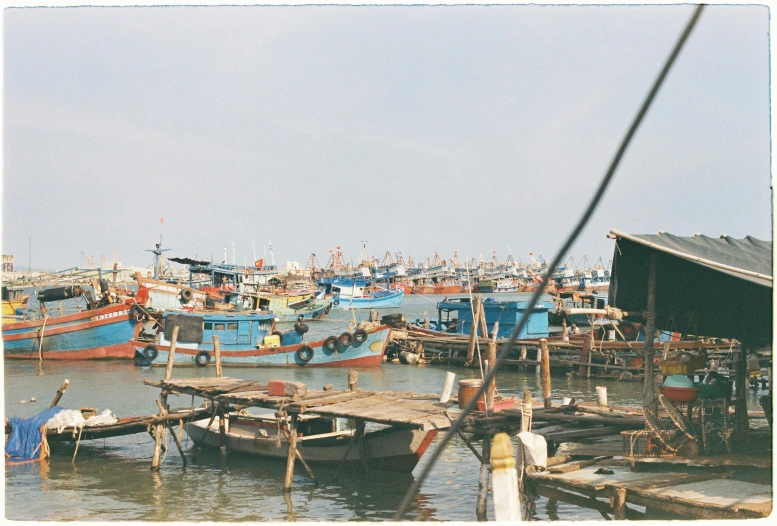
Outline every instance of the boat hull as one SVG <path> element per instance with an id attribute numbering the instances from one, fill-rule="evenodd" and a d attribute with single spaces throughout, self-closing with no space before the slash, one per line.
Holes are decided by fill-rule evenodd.
<path id="1" fill-rule="evenodd" d="M 357 298 L 345 297 L 341 296 L 337 298 L 339 307 L 343 309 L 367 309 L 390 308 L 396 308 L 400 307 L 404 296 L 404 289 L 397 291 L 392 291 L 392 294 L 386 296 Z"/>
<path id="2" fill-rule="evenodd" d="M 417 429 L 397 428 L 392 427 L 364 434 L 365 447 L 350 447 L 352 440 L 351 436 L 345 435 L 335 438 L 319 438 L 311 440 L 298 440 L 298 448 L 301 456 L 310 464 L 338 466 L 342 463 L 362 465 L 362 452 L 367 451 L 366 462 L 370 471 L 411 472 L 436 436 L 437 430 L 426 431 Z M 226 434 L 226 447 L 231 451 L 285 461 L 288 455 L 288 444 L 283 437 L 278 445 L 276 433 L 271 429 L 266 429 L 267 437 L 260 434 L 260 425 L 253 427 L 249 424 L 231 424 Z M 216 448 L 220 447 L 219 438 L 219 427 L 216 422 L 207 430 L 207 421 L 185 423 L 184 429 L 194 442 L 200 445 Z"/>
<path id="3" fill-rule="evenodd" d="M 325 340 L 321 340 L 277 347 L 256 348 L 247 346 L 243 348 L 228 348 L 222 345 L 220 352 L 222 365 L 254 367 L 326 367 L 379 366 L 382 362 L 391 329 L 385 325 L 367 330 L 367 338 L 362 344 L 356 343 L 346 347 L 338 343 L 332 352 L 324 347 Z M 211 364 L 215 363 L 213 345 L 209 343 L 176 343 L 174 366 L 196 366 L 196 356 L 202 352 L 207 352 L 211 357 Z M 163 365 L 167 363 L 170 349 L 169 345 L 155 344 L 159 355 L 152 363 Z M 134 340 L 130 343 L 140 355 L 149 342 Z M 308 361 L 302 359 L 308 354 L 300 350 L 306 345 L 313 349 L 312 356 Z"/>
<path id="4" fill-rule="evenodd" d="M 136 336 L 140 326 L 132 315 L 130 304 L 116 304 L 68 315 L 3 325 L 4 358 L 13 359 L 57 359 L 77 360 L 96 359 L 134 359 L 134 349 L 128 341 Z"/>

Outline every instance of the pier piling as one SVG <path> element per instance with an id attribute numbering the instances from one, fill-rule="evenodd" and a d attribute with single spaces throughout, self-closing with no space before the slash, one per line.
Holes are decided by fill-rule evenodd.
<path id="1" fill-rule="evenodd" d="M 550 366 L 549 348 L 547 339 L 543 338 L 540 341 L 542 378 L 544 405 L 546 409 L 551 407 L 551 389 Z"/>

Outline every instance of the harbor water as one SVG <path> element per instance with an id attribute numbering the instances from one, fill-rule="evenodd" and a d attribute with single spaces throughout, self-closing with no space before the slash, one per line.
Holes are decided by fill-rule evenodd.
<path id="1" fill-rule="evenodd" d="M 302 469 L 296 469 L 291 494 L 283 494 L 284 463 L 231 454 L 223 458 L 217 451 L 199 450 L 183 433 L 182 442 L 188 461 L 186 468 L 171 440 L 159 472 L 149 470 L 154 446 L 152 436 L 145 434 L 82 442 L 77 449 L 72 445 L 52 445 L 52 457 L 45 462 L 5 466 L 5 518 L 13 520 L 154 521 L 371 521 L 390 520 L 408 488 L 430 457 L 427 453 L 411 475 L 363 473 L 350 468 L 340 471 L 313 466 L 316 481 L 311 480 Z M 66 377 L 71 383 L 59 405 L 71 409 L 91 407 L 100 412 L 108 408 L 119 418 L 157 413 L 158 390 L 143 384 L 144 379 L 160 380 L 164 374 L 164 367 L 137 368 L 130 362 L 107 361 L 66 363 L 4 360 L 4 416 L 29 417 L 46 408 Z M 406 520 L 474 521 L 479 463 L 460 438 L 456 437 L 446 447 L 414 501 Z M 365 390 L 390 390 L 440 394 L 447 370 L 455 373 L 457 379 L 480 377 L 478 370 L 436 365 L 405 365 L 386 363 L 377 368 L 359 368 L 358 387 Z M 553 401 L 558 404 L 564 396 L 595 403 L 597 385 L 606 387 L 609 404 L 640 407 L 642 384 L 632 382 L 553 376 Z M 224 376 L 265 381 L 273 379 L 297 380 L 317 390 L 329 382 L 339 390 L 347 387 L 347 369 L 330 368 L 261 369 L 224 367 Z M 541 396 L 541 379 L 534 373 L 507 369 L 498 374 L 497 389 L 502 396 L 521 396 L 526 388 Z M 535 520 L 603 520 L 597 512 L 539 498 Z M 333 309 L 325 321 L 311 322 L 308 338 L 340 334 L 351 320 L 368 317 L 369 312 Z M 386 309 L 379 314 L 401 312 L 410 320 L 436 317 L 436 304 L 442 296 L 406 296 L 400 309 Z M 214 368 L 175 367 L 173 377 L 215 376 Z M 199 405 L 201 400 L 172 395 L 169 400 L 171 408 Z M 749 406 L 756 409 L 761 391 L 750 390 Z M 500 299 L 528 299 L 529 294 L 503 294 Z M 493 503 L 490 498 L 488 514 L 493 521 Z M 431 448 L 440 446 L 441 433 Z"/>

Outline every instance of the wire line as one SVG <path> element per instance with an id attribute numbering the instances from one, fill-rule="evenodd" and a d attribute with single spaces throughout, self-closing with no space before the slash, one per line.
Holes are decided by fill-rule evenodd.
<path id="1" fill-rule="evenodd" d="M 542 294 L 550 276 L 566 254 L 592 215 L 608 186 L 626 150 L 649 108 L 664 80 L 700 16 L 705 4 L 698 4 L 690 19 L 633 121 L 619 147 L 606 173 L 584 213 L 546 271 L 541 282 L 531 297 L 528 307 L 517 324 L 505 346 L 501 349 L 495 365 L 486 375 L 480 388 L 463 409 L 461 414 L 451 426 L 439 445 L 432 451 L 430 460 L 423 468 L 418 477 L 407 491 L 393 519 L 401 520 L 407 512 L 413 499 L 441 454 L 443 449 L 456 433 L 463 421 L 472 410 L 480 397 L 485 391 L 490 381 L 503 363 L 514 345 L 518 335 L 525 325 L 533 308 Z"/>

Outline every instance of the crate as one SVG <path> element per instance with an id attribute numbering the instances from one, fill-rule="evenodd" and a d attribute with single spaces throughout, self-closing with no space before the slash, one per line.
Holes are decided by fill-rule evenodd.
<path id="1" fill-rule="evenodd" d="M 705 355 L 699 355 L 693 356 L 687 361 L 675 360 L 666 360 L 659 362 L 659 368 L 664 376 L 681 375 L 687 375 L 698 369 L 702 369 L 705 368 L 707 359 Z"/>
<path id="2" fill-rule="evenodd" d="M 637 430 L 635 431 L 622 431 L 621 433 L 623 440 L 623 456 L 626 458 L 653 458 L 672 457 L 676 456 L 676 451 L 666 446 L 666 444 L 674 441 L 675 431 L 665 431 Z"/>

